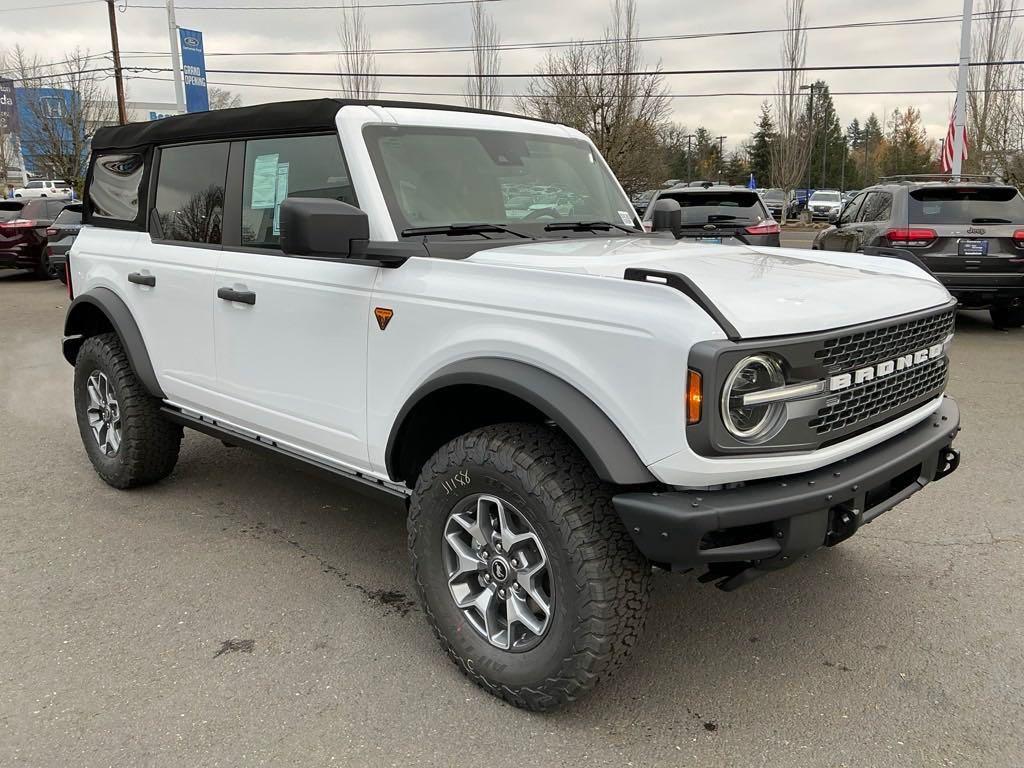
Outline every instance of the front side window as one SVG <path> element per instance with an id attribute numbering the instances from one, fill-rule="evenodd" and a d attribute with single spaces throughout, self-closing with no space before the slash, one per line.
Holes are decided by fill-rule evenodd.
<path id="1" fill-rule="evenodd" d="M 589 143 L 573 139 L 541 135 L 453 128 L 370 126 L 363 131 L 395 228 L 399 231 L 464 223 L 500 224 L 521 232 L 543 237 L 545 226 L 560 221 L 604 221 L 621 226 L 636 227 L 634 209 Z M 502 233 L 488 233 L 487 237 L 503 237 Z"/>
<path id="2" fill-rule="evenodd" d="M 843 209 L 838 221 L 840 225 L 848 224 L 856 220 L 858 213 L 864 202 L 866 195 L 862 193 L 853 198 Z"/>
<path id="3" fill-rule="evenodd" d="M 144 174 L 145 164 L 143 155 L 136 153 L 111 153 L 97 155 L 93 163 L 91 179 L 87 193 L 93 216 L 123 221 L 135 221 L 139 211 L 139 192 Z"/>
<path id="4" fill-rule="evenodd" d="M 286 197 L 309 197 L 333 199 L 353 205 L 358 204 L 337 135 L 327 135 L 250 140 L 246 143 L 244 183 L 241 222 L 241 242 L 243 246 L 277 248 L 280 241 L 280 205 Z"/>
<path id="5" fill-rule="evenodd" d="M 159 231 L 153 235 L 162 239 L 198 243 L 221 244 L 228 151 L 228 143 L 211 143 L 186 146 L 164 147 L 160 155 L 155 206 L 159 222 Z"/>

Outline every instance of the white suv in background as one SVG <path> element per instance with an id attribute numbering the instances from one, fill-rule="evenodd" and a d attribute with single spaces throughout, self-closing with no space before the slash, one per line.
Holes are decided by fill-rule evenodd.
<path id="1" fill-rule="evenodd" d="M 72 188 L 70 184 L 63 180 L 32 180 L 24 187 L 16 188 L 13 193 L 15 198 L 70 197 L 72 193 Z"/>
<path id="2" fill-rule="evenodd" d="M 646 618 L 651 566 L 680 571 L 697 568 L 726 591 L 786 566 L 818 547 L 835 545 L 890 508 L 957 467 L 958 405 L 944 395 L 955 304 L 943 287 L 912 264 L 894 258 L 676 241 L 680 203 L 661 200 L 648 235 L 597 149 L 583 134 L 562 125 L 457 107 L 324 99 L 230 109 L 98 130 L 93 143 L 82 230 L 72 247 L 63 354 L 75 366 L 74 395 L 81 438 L 96 472 L 113 487 L 130 488 L 162 480 L 174 471 L 183 426 L 300 462 L 407 501 L 410 556 L 425 615 L 450 658 L 476 683 L 517 706 L 544 710 L 574 699 L 616 670 L 636 643 Z"/>

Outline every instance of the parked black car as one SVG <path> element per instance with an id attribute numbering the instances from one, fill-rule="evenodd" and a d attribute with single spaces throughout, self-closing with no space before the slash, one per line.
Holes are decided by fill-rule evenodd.
<path id="1" fill-rule="evenodd" d="M 1024 198 L 1016 188 L 984 177 L 961 177 L 960 182 L 933 176 L 890 177 L 858 194 L 833 218 L 832 225 L 818 233 L 812 246 L 816 249 L 857 252 L 876 247 L 900 249 L 939 279 L 965 308 L 989 308 L 994 324 L 1000 327 L 1021 327 L 1024 323 Z"/>
<path id="2" fill-rule="evenodd" d="M 646 190 L 634 195 L 631 199 L 631 201 L 635 210 L 639 216 L 643 216 L 652 198 L 654 197 L 658 190 Z"/>
<path id="3" fill-rule="evenodd" d="M 46 231 L 47 239 L 47 260 L 49 271 L 55 274 L 63 283 L 67 283 L 66 265 L 68 252 L 82 226 L 82 203 L 66 205 Z"/>
<path id="4" fill-rule="evenodd" d="M 645 228 L 650 228 L 656 203 L 660 200 L 669 199 L 677 201 L 681 208 L 681 229 L 678 235 L 679 239 L 718 243 L 742 243 L 752 245 L 779 247 L 780 243 L 780 228 L 766 208 L 757 192 L 744 187 L 718 186 L 709 185 L 705 187 L 685 187 L 659 191 L 650 201 L 643 217 Z"/>

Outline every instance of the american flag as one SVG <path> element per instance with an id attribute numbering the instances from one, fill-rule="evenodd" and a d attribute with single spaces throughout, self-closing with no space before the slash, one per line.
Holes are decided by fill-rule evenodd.
<path id="1" fill-rule="evenodd" d="M 947 134 L 943 144 L 941 159 L 941 167 L 943 173 L 951 173 L 953 168 L 953 164 L 955 149 L 955 141 L 956 129 L 955 122 L 957 105 L 955 101 L 949 124 Z M 962 159 L 967 161 L 968 155 L 968 143 L 965 126 L 963 141 L 963 152 Z"/>

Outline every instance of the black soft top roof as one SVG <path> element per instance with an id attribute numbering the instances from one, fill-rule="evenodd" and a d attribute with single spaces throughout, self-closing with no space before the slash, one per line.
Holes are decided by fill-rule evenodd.
<path id="1" fill-rule="evenodd" d="M 187 141 L 209 140 L 300 131 L 334 130 L 336 113 L 344 106 L 352 105 L 426 109 L 499 115 L 524 119 L 532 119 L 521 115 L 487 111 L 453 105 L 390 101 L 324 98 L 281 102 L 167 117 L 152 121 L 100 128 L 93 138 L 92 147 L 94 151 L 138 147 Z"/>

